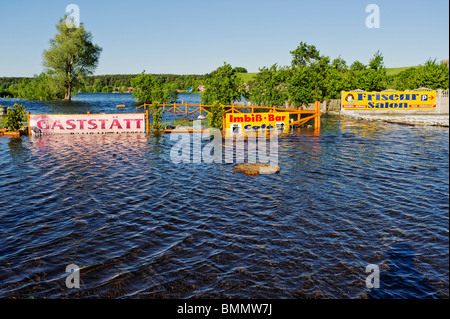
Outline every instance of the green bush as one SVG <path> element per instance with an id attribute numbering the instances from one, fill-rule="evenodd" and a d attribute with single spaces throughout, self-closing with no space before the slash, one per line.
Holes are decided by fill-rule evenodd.
<path id="1" fill-rule="evenodd" d="M 153 102 L 151 108 L 150 106 L 150 110 L 152 113 L 153 122 L 152 125 L 152 130 L 155 131 L 159 132 L 163 130 L 162 117 L 162 111 L 160 107 L 159 109 L 159 102 L 155 101 L 157 102 Z"/>
<path id="2" fill-rule="evenodd" d="M 12 109 L 10 106 L 5 117 L 4 126 L 10 130 L 13 131 L 18 131 L 22 126 L 22 121 L 24 120 L 25 114 L 25 107 L 21 105 L 17 104 L 14 104 Z"/>
<path id="3" fill-rule="evenodd" d="M 209 123 L 209 127 L 214 128 L 221 130 L 223 125 L 223 121 L 224 107 L 219 101 L 216 101 L 212 104 L 211 108 L 211 112 L 207 117 L 210 121 Z"/>

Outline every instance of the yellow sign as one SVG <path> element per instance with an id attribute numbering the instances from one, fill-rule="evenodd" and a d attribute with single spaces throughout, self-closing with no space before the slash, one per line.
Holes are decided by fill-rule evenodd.
<path id="1" fill-rule="evenodd" d="M 272 112 L 268 113 L 226 113 L 224 128 L 229 135 L 236 134 L 245 134 L 265 132 L 269 130 L 273 130 L 277 132 L 289 132 L 289 112 Z"/>
<path id="2" fill-rule="evenodd" d="M 394 109 L 432 109 L 436 108 L 436 91 L 402 91 L 397 92 L 393 91 L 394 92 L 342 92 L 342 108 L 354 110 L 361 109 L 377 110 Z"/>

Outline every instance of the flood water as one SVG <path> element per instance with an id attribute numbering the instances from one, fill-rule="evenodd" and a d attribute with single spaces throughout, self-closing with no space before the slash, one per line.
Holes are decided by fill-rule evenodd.
<path id="1" fill-rule="evenodd" d="M 279 136 L 278 174 L 252 177 L 233 172 L 234 163 L 172 163 L 169 152 L 175 143 L 165 134 L 148 138 L 141 134 L 44 136 L 35 139 L 0 137 L 0 298 L 350 298 L 449 298 L 449 128 L 423 127 L 359 121 L 337 116 L 323 116 L 320 135 L 308 129 Z M 22 104 L 35 113 L 138 112 L 130 94 L 79 94 L 71 104 L 0 99 L 2 105 Z M 80 267 L 80 288 L 66 288 L 66 267 L 72 263 Z M 368 288 L 366 267 L 371 264 L 378 266 L 380 271 L 380 288 Z M 184 101 L 195 102 L 197 95 L 186 96 Z M 165 114 L 163 120 L 185 116 Z M 115 104 L 127 104 L 127 109 L 116 109 Z"/>

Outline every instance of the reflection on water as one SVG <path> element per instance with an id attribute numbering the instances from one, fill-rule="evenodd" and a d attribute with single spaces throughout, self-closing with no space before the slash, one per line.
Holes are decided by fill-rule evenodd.
<path id="1" fill-rule="evenodd" d="M 171 163 L 170 150 L 175 142 L 166 135 L 147 137 L 139 134 L 45 136 L 29 140 L 27 136 L 20 139 L 0 138 L 0 293 L 0 297 L 39 298 L 71 297 L 76 298 L 186 298 L 197 297 L 220 298 L 448 298 L 448 212 L 449 200 L 448 129 L 403 126 L 371 122 L 363 123 L 337 117 L 324 117 L 320 135 L 307 131 L 281 135 L 279 139 L 279 174 L 251 177 L 233 172 L 233 164 L 209 164 Z M 66 266 L 73 263 L 80 267 L 80 289 L 69 289 L 65 287 Z M 380 265 L 380 289 L 372 290 L 365 286 L 367 264 Z"/>

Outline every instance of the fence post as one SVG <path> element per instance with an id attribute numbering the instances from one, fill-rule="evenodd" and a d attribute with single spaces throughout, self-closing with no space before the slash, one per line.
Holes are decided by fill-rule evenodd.
<path id="1" fill-rule="evenodd" d="M 187 101 L 185 105 L 186 107 L 185 113 L 187 116 L 188 112 L 188 104 Z"/>
<path id="2" fill-rule="evenodd" d="M 436 109 L 438 114 L 442 113 L 441 112 L 441 107 L 442 93 L 442 89 L 438 89 L 436 93 Z"/>
<path id="3" fill-rule="evenodd" d="M 148 138 L 149 135 L 149 126 L 150 128 L 149 123 L 149 110 L 146 110 L 146 129 L 147 133 L 146 134 Z"/>
<path id="4" fill-rule="evenodd" d="M 320 129 L 320 103 L 321 102 L 317 101 L 315 103 L 315 111 L 316 115 L 315 120 L 315 129 L 318 130 Z"/>
<path id="5" fill-rule="evenodd" d="M 28 110 L 26 113 L 27 117 L 28 133 L 29 137 L 31 137 L 30 121 L 30 113 Z"/>

